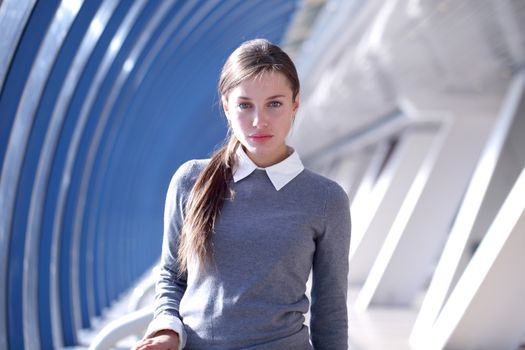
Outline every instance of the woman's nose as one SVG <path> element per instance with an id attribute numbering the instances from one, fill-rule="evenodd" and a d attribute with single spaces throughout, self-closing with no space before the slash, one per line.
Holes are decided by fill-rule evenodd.
<path id="1" fill-rule="evenodd" d="M 268 126 L 268 124 L 265 114 L 260 111 L 255 111 L 254 114 L 253 122 L 253 126 L 256 128 L 264 128 Z"/>

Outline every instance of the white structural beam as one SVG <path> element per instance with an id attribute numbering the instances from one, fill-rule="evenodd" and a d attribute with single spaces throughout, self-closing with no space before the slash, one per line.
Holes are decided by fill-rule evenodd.
<path id="1" fill-rule="evenodd" d="M 410 305 L 427 281 L 446 239 L 449 229 L 482 150 L 494 118 L 485 118 L 458 117 L 445 119 L 438 137 L 410 188 L 409 192 L 399 210 L 357 300 L 356 307 L 360 310 L 366 309 L 371 303 L 395 305 Z"/>
<path id="2" fill-rule="evenodd" d="M 439 261 L 424 299 L 410 338 L 411 345 L 418 347 L 421 342 L 425 343 L 428 335 L 445 302 L 459 277 L 463 273 L 464 267 L 468 262 L 470 256 L 469 247 L 472 243 L 473 229 L 482 211 L 487 216 L 487 210 L 481 210 L 483 204 L 487 199 L 490 186 L 494 181 L 495 173 L 508 165 L 501 163 L 501 156 L 505 148 L 505 141 L 511 131 L 517 135 L 513 139 L 521 139 L 520 133 L 523 133 L 525 128 L 515 123 L 519 121 L 523 125 L 523 115 L 516 117 L 519 113 L 518 107 L 524 103 L 525 75 L 521 74 L 515 79 L 510 87 L 481 158 L 475 170 Z M 504 193 L 508 193 L 508 188 Z M 523 163 L 519 168 L 523 167 Z"/>
<path id="3" fill-rule="evenodd" d="M 370 163 L 374 160 L 373 158 L 376 152 L 374 147 L 369 147 L 360 152 L 362 153 L 360 157 L 345 157 L 340 161 L 341 165 L 338 169 L 338 173 L 335 180 L 340 179 L 339 182 L 347 192 L 350 203 L 353 201 L 366 174 Z M 357 162 L 352 160 L 356 158 Z"/>
<path id="4" fill-rule="evenodd" d="M 421 165 L 435 140 L 438 127 L 437 125 L 428 125 L 424 127 L 417 127 L 407 130 L 401 135 L 397 146 L 368 196 L 361 196 L 352 203 L 353 231 L 352 242 L 350 250 L 350 265 L 349 284 L 362 284 L 367 277 L 392 223 L 409 190 L 410 186 L 417 174 Z M 370 172 L 369 176 L 377 176 L 377 173 Z"/>
<path id="5" fill-rule="evenodd" d="M 377 144 L 374 148 L 373 153 L 370 158 L 362 177 L 355 187 L 357 187 L 353 196 L 350 201 L 353 212 L 353 202 L 359 203 L 367 199 L 370 195 L 385 162 L 390 145 L 390 141 L 384 141 Z"/>
<path id="6" fill-rule="evenodd" d="M 98 333 L 89 346 L 89 350 L 106 350 L 115 348 L 115 345 L 121 340 L 132 335 L 139 335 L 144 333 L 149 323 L 153 317 L 153 310 L 151 306 L 147 306 L 113 321 L 107 325 Z"/>
<path id="7" fill-rule="evenodd" d="M 500 210 L 493 223 L 447 301 L 422 349 L 452 349 L 475 350 L 492 349 L 513 350 L 518 348 L 525 334 L 525 304 L 522 299 L 525 294 L 525 280 L 523 276 L 525 237 L 525 202 L 522 197 L 525 192 L 525 168 L 515 184 Z"/>

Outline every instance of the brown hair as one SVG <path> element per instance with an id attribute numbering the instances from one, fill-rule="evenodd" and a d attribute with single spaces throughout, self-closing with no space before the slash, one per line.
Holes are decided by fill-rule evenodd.
<path id="1" fill-rule="evenodd" d="M 202 269 L 208 263 L 212 253 L 211 240 L 215 225 L 226 197 L 233 198 L 234 193 L 228 185 L 232 178 L 236 159 L 235 153 L 240 143 L 229 128 L 227 142 L 213 154 L 208 165 L 204 168 L 193 187 L 187 204 L 186 213 L 181 232 L 181 237 L 178 252 L 178 258 L 179 273 L 187 272 L 187 260 L 197 258 Z M 255 78 L 266 72 L 280 72 L 286 77 L 290 84 L 293 101 L 297 97 L 300 87 L 297 71 L 290 57 L 279 47 L 264 39 L 255 39 L 243 43 L 230 55 L 223 66 L 218 85 L 219 99 L 227 98 L 231 91 L 245 80 Z"/>

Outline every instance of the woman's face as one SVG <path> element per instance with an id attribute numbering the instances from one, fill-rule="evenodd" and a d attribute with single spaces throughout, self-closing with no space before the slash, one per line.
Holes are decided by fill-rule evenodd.
<path id="1" fill-rule="evenodd" d="M 274 72 L 266 72 L 258 77 L 246 80 L 232 90 L 228 96 L 223 96 L 222 100 L 224 111 L 230 123 L 233 133 L 244 147 L 251 160 L 260 167 L 267 167 L 279 162 L 288 156 L 285 140 L 292 125 L 294 117 L 299 105 L 299 99 L 292 100 L 292 92 L 289 81 L 282 73 Z"/>

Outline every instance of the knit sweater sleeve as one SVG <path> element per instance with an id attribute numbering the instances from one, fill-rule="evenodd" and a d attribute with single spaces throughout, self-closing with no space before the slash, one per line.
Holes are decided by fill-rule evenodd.
<path id="1" fill-rule="evenodd" d="M 348 348 L 347 282 L 348 268 L 348 258 L 351 226 L 348 196 L 340 186 L 331 182 L 331 188 L 326 192 L 324 232 L 319 233 L 316 239 L 316 249 L 314 254 L 312 275 L 311 336 L 312 343 L 315 350 L 328 349 L 335 350 Z"/>
<path id="2" fill-rule="evenodd" d="M 180 350 L 185 345 L 186 339 L 186 335 L 179 311 L 180 302 L 186 289 L 186 274 L 179 276 L 177 269 L 177 253 L 180 236 L 180 232 L 184 218 L 184 210 L 191 187 L 189 184 L 190 176 L 193 169 L 192 162 L 187 162 L 180 167 L 172 177 L 167 193 L 166 198 L 164 214 L 164 226 L 162 250 L 159 275 L 157 279 L 155 291 L 155 299 L 154 320 L 150 323 L 145 337 L 151 336 L 156 332 L 160 330 L 169 329 L 173 330 L 179 334 L 180 344 Z"/>

